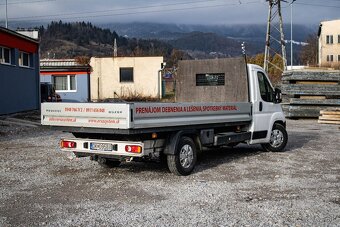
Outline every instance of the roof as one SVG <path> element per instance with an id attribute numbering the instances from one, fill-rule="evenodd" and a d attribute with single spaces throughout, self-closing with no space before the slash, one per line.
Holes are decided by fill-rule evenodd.
<path id="1" fill-rule="evenodd" d="M 26 36 L 14 31 L 0 26 L 0 31 L 4 32 L 17 37 L 34 43 L 39 44 L 39 40 L 34 39 L 27 36 Z"/>
<path id="2" fill-rule="evenodd" d="M 110 56 L 103 57 L 97 56 L 99 57 L 92 57 L 90 58 L 97 59 L 125 59 L 123 58 L 127 59 L 140 58 L 165 58 L 162 56 L 121 56 L 111 57 L 113 56 L 109 57 Z"/>
<path id="3" fill-rule="evenodd" d="M 339 22 L 340 24 L 340 19 L 337 19 L 333 20 L 321 21 L 318 29 L 318 34 L 317 32 L 318 36 L 319 37 L 320 37 L 322 29 L 323 24 L 330 22 Z"/>
<path id="4" fill-rule="evenodd" d="M 90 68 L 91 67 L 87 64 L 82 64 L 78 63 L 75 59 L 41 59 L 40 62 L 40 67 L 41 71 L 45 71 L 46 72 L 51 71 L 49 72 L 56 71 L 79 71 L 77 70 L 84 71 L 88 71 Z"/>
<path id="5" fill-rule="evenodd" d="M 80 64 L 74 59 L 41 59 L 40 62 L 40 66 L 43 67 L 60 67 L 77 66 L 85 66 L 81 64 Z"/>
<path id="6" fill-rule="evenodd" d="M 333 20 L 329 20 L 321 21 L 320 24 L 330 22 L 340 21 L 340 19 L 335 19 Z"/>

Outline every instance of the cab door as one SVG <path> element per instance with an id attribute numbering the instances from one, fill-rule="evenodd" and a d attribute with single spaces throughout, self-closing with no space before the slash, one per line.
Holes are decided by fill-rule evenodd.
<path id="1" fill-rule="evenodd" d="M 276 102 L 275 94 L 274 90 L 265 73 L 259 69 L 255 69 L 254 74 L 255 77 L 253 81 L 255 87 L 253 95 L 255 96 L 253 102 L 254 106 L 253 112 L 252 139 L 250 142 L 251 144 L 256 143 L 264 143 L 268 142 L 270 136 L 270 132 L 272 127 L 274 114 L 278 112 L 282 112 L 281 106 L 274 102 Z"/>

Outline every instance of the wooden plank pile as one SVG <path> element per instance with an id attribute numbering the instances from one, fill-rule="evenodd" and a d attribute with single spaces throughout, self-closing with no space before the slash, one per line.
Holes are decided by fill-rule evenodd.
<path id="1" fill-rule="evenodd" d="M 282 106 L 285 113 L 288 118 L 318 118 L 321 110 L 334 107 L 340 107 L 340 70 L 334 70 L 333 71 L 327 70 L 320 71 L 312 70 L 300 70 L 298 71 L 288 71 L 283 73 L 282 80 L 282 86 L 283 102 Z"/>
<path id="2" fill-rule="evenodd" d="M 335 124 L 340 125 L 340 108 L 337 108 L 333 109 L 329 109 L 320 111 L 320 114 L 319 118 L 318 123 L 327 124 Z"/>

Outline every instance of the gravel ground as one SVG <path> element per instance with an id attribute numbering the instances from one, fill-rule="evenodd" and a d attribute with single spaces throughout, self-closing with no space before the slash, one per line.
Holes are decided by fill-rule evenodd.
<path id="1" fill-rule="evenodd" d="M 124 163 L 121 167 L 113 169 L 105 169 L 89 159 L 78 159 L 58 150 L 58 139 L 69 134 L 42 128 L 26 127 L 0 123 L 0 226 L 100 226 L 104 225 L 115 226 L 340 226 L 340 135 L 339 126 L 318 124 L 313 120 L 288 120 L 289 142 L 285 153 L 270 153 L 262 152 L 259 146 L 240 145 L 233 149 L 228 148 L 209 150 L 200 155 L 198 165 L 193 174 L 187 177 L 179 177 L 170 173 L 165 166 L 155 163 Z"/>

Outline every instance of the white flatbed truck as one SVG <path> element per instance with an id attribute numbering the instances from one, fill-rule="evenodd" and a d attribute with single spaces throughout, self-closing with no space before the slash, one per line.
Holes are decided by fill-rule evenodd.
<path id="1" fill-rule="evenodd" d="M 121 103 L 42 103 L 42 124 L 60 130 L 72 133 L 74 137 L 60 139 L 60 146 L 62 151 L 71 151 L 78 157 L 89 157 L 103 165 L 111 167 L 119 165 L 122 161 L 143 160 L 159 160 L 164 156 L 171 172 L 177 175 L 188 175 L 193 171 L 197 158 L 197 154 L 204 147 L 216 147 L 226 145 L 234 145 L 242 142 L 249 144 L 261 144 L 266 151 L 280 152 L 284 150 L 288 140 L 286 129 L 286 121 L 280 105 L 281 99 L 281 93 L 279 89 L 274 89 L 263 69 L 259 66 L 248 64 L 247 66 L 248 102 L 226 102 L 206 103 L 196 102 L 174 103 L 155 103 L 143 102 Z"/>

